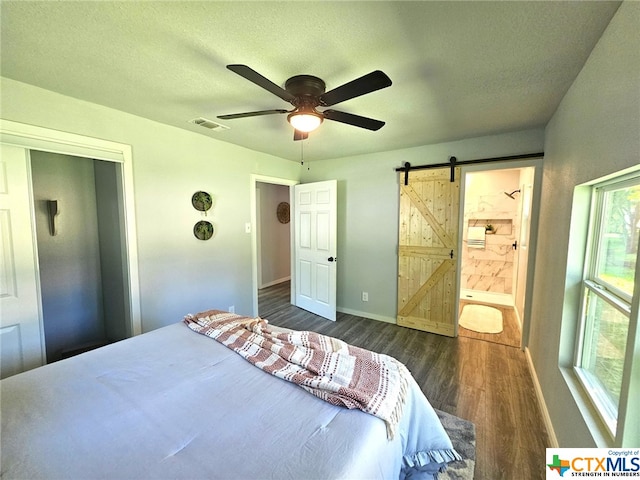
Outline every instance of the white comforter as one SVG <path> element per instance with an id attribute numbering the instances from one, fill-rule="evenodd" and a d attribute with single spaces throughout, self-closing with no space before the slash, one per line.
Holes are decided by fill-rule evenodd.
<path id="1" fill-rule="evenodd" d="M 432 473 L 457 456 L 436 415 L 414 380 L 399 430 L 393 441 L 388 441 L 384 421 L 362 412 L 330 405 L 292 384 L 259 370 L 222 345 L 179 323 L 0 381 L 1 433 L 1 473 L 3 479 L 68 478 L 150 479 L 169 478 L 200 479 L 359 479 L 432 478 Z"/>

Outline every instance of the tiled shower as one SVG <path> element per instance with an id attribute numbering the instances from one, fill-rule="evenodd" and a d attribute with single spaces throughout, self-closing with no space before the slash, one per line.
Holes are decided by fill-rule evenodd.
<path id="1" fill-rule="evenodd" d="M 521 227 L 521 188 L 520 169 L 508 169 L 466 173 L 465 185 L 461 282 L 461 299 L 503 305 L 514 305 L 515 276 L 517 267 L 516 249 Z"/>

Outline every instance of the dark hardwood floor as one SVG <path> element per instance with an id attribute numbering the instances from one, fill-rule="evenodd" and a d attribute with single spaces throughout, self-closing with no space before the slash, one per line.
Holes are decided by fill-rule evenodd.
<path id="1" fill-rule="evenodd" d="M 545 478 L 545 448 L 550 443 L 537 402 L 525 355 L 519 348 L 466 337 L 450 338 L 397 326 L 392 324 L 339 313 L 335 323 L 290 305 L 289 282 L 259 290 L 259 315 L 275 325 L 300 330 L 311 330 L 341 339 L 351 344 L 393 356 L 406 365 L 434 407 L 474 422 L 476 426 L 476 457 L 475 480 L 535 480 Z"/>

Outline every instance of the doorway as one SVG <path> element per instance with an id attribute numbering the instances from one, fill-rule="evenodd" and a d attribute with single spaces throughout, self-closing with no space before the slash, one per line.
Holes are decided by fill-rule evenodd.
<path id="1" fill-rule="evenodd" d="M 131 335 L 126 322 L 125 277 L 121 260 L 124 249 L 119 207 L 123 202 L 118 190 L 117 176 L 120 165 L 115 163 L 42 151 L 30 151 L 31 173 L 43 322 L 46 358 L 49 363 L 126 338 Z"/>
<path id="2" fill-rule="evenodd" d="M 459 335 L 515 347 L 523 346 L 523 334 L 525 325 L 527 302 L 526 297 L 532 221 L 533 199 L 536 169 L 533 165 L 508 168 L 497 166 L 491 169 L 468 171 L 464 174 L 464 188 L 460 277 Z M 489 325 L 494 320 L 496 325 Z"/>
<path id="3" fill-rule="evenodd" d="M 286 185 L 262 182 L 256 182 L 256 236 L 257 242 L 258 296 L 261 297 L 260 292 L 268 288 L 270 292 L 277 291 L 277 297 L 282 299 L 291 297 L 291 243 L 290 200 L 290 187 Z M 263 302 L 259 302 L 259 315 L 267 315 L 271 309 Z"/>
<path id="4" fill-rule="evenodd" d="M 259 188 L 261 183 L 286 186 L 289 194 L 290 217 L 289 238 L 289 292 L 290 304 L 307 310 L 332 321 L 336 321 L 336 285 L 337 237 L 337 180 L 331 180 L 300 185 L 298 181 L 255 175 L 251 175 L 251 224 L 246 225 L 246 233 L 252 233 L 253 316 L 259 315 L 259 298 L 258 291 L 262 281 L 262 264 L 259 244 L 260 240 L 259 228 L 260 221 L 272 221 L 277 212 L 268 211 L 263 215 L 258 212 L 264 208 L 259 208 Z"/>
<path id="5" fill-rule="evenodd" d="M 251 209 L 251 222 L 247 227 L 247 231 L 252 233 L 252 270 L 253 316 L 257 316 L 261 314 L 259 307 L 259 290 L 272 281 L 271 285 L 275 285 L 286 276 L 280 272 L 286 271 L 281 264 L 277 268 L 262 265 L 262 260 L 265 256 L 262 250 L 261 232 L 268 223 L 267 231 L 271 229 L 284 230 L 274 224 L 279 222 L 277 215 L 277 205 L 274 211 L 273 204 L 277 198 L 279 204 L 284 201 L 292 205 L 292 187 L 300 182 L 299 181 L 260 175 L 251 175 L 250 181 Z M 289 233 L 289 252 L 286 260 L 283 259 L 284 252 L 279 252 L 279 262 L 289 262 L 289 273 L 288 288 L 280 295 L 288 295 L 290 304 L 294 304 L 291 278 L 293 277 L 293 261 L 290 249 L 293 243 L 292 218 L 288 223 L 284 224 Z M 263 282 L 263 269 L 277 272 L 267 283 Z M 279 285 L 283 288 L 287 286 L 287 281 L 285 280 Z M 288 198 L 284 193 L 286 188 Z"/>

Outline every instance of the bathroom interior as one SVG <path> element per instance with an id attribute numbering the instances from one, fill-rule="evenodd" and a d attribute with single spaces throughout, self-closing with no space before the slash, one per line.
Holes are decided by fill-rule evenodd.
<path id="1" fill-rule="evenodd" d="M 460 277 L 460 307 L 467 305 L 481 305 L 502 312 L 505 330 L 511 338 L 503 341 L 519 347 L 521 337 L 530 224 L 534 173 L 534 167 L 504 169 L 469 172 L 465 176 L 463 228 L 463 242 Z M 502 343 L 500 337 L 506 335 L 501 332 L 482 333 L 474 337 Z M 464 335 L 469 331 L 461 327 L 460 334 Z M 488 332 L 480 328 L 477 332 Z M 462 320 L 459 324 L 464 327 Z"/>

